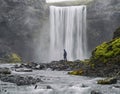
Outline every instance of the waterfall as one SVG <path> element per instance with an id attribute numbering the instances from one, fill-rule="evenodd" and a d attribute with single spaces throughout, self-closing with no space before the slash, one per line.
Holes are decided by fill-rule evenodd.
<path id="1" fill-rule="evenodd" d="M 63 59 L 63 49 L 66 49 L 68 55 L 67 56 L 68 60 L 74 60 L 78 59 L 82 60 L 86 58 L 87 58 L 87 45 L 86 28 L 86 6 L 84 5 L 80 6 L 68 6 L 62 7 L 54 6 L 50 6 L 50 61 L 55 60 L 59 60 Z"/>

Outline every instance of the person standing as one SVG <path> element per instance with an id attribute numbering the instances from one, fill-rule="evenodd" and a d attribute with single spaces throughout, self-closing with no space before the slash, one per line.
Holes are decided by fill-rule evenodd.
<path id="1" fill-rule="evenodd" d="M 67 61 L 67 53 L 65 49 L 64 50 L 64 55 L 63 53 L 64 61 Z"/>

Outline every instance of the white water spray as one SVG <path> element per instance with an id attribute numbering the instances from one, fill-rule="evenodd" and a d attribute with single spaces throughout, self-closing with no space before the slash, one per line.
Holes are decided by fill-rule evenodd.
<path id="1" fill-rule="evenodd" d="M 50 6 L 50 28 L 51 26 L 50 33 L 50 61 L 57 60 L 61 60 L 63 57 L 63 49 L 66 49 L 68 55 L 67 56 L 68 60 L 74 60 L 79 59 L 83 60 L 83 59 L 87 58 L 87 45 L 86 28 L 86 6 L 84 5 L 80 6 L 68 6 L 64 7 Z"/>

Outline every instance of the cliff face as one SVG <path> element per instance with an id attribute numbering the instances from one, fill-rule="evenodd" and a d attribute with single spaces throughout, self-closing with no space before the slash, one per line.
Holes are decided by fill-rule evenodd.
<path id="1" fill-rule="evenodd" d="M 34 48 L 35 34 L 38 32 L 40 32 L 40 27 L 41 29 L 44 22 L 45 16 L 45 10 L 46 6 L 45 5 L 45 1 L 43 0 L 0 0 L 0 54 L 1 56 L 8 53 L 12 52 L 16 52 L 17 53 L 21 56 L 24 57 L 25 60 L 32 60 L 32 59 L 34 55 Z"/>
<path id="2" fill-rule="evenodd" d="M 71 6 L 76 5 L 82 5 L 87 4 L 93 1 L 94 0 L 46 0 L 46 3 L 50 5 L 54 5 L 63 6 L 70 6 L 73 5 Z"/>
<path id="3" fill-rule="evenodd" d="M 26 60 L 33 60 L 34 58 L 42 57 L 40 58 L 45 58 L 46 54 L 48 54 L 46 49 L 48 49 L 50 45 L 43 46 L 44 44 L 48 44 L 49 40 L 48 39 L 48 33 L 46 29 L 49 29 L 48 25 L 49 17 L 48 13 L 49 15 L 48 7 L 45 2 L 45 0 L 0 0 L 0 56 L 7 53 L 13 52 L 18 54 L 21 56 Z M 95 0 L 87 4 L 87 12 L 88 10 L 87 17 L 87 23 L 88 29 L 87 27 L 88 35 L 88 46 L 90 53 L 93 48 L 105 41 L 112 39 L 113 35 L 113 30 L 114 32 L 116 28 L 120 26 L 120 0 Z M 41 51 L 45 50 L 46 52 L 45 54 L 41 52 Z M 47 39 L 45 41 L 43 37 Z M 39 35 L 41 35 L 40 38 L 39 37 L 38 39 Z M 38 48 L 41 46 L 41 49 Z M 39 56 L 40 54 L 43 56 Z M 38 56 L 38 57 L 35 56 L 38 55 Z M 47 27 L 46 25 L 47 22 Z"/>
<path id="4" fill-rule="evenodd" d="M 117 27 L 118 28 L 120 25 L 120 0 L 93 0 L 95 1 L 89 4 L 88 5 L 88 11 L 87 15 L 88 23 L 88 29 L 87 27 L 88 33 L 88 39 L 89 49 L 90 51 L 96 46 L 100 44 L 104 41 L 108 41 L 108 40 L 112 39 L 113 35 L 113 31 L 115 31 Z"/>

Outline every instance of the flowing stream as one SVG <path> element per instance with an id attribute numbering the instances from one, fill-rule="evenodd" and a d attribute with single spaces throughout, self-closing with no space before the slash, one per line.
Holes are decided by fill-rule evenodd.
<path id="1" fill-rule="evenodd" d="M 51 27 L 50 34 L 50 61 L 57 60 L 61 60 L 63 55 L 63 49 L 67 49 L 66 50 L 68 54 L 68 60 L 74 60 L 79 59 L 81 60 L 87 58 L 87 44 L 86 27 L 86 6 L 84 5 L 80 6 L 66 6 L 62 7 L 56 6 L 50 6 L 50 29 Z"/>
<path id="2" fill-rule="evenodd" d="M 27 75 L 35 77 L 39 77 L 44 81 L 36 84 L 38 85 L 37 89 L 33 89 L 35 88 L 35 85 L 27 86 L 16 86 L 16 85 L 11 83 L 3 82 L 0 81 L 0 94 L 91 94 L 91 92 L 92 90 L 99 91 L 103 94 L 120 94 L 120 88 L 116 88 L 113 86 L 118 86 L 120 85 L 120 81 L 118 81 L 118 83 L 114 85 L 99 85 L 95 82 L 99 79 L 102 79 L 100 78 L 94 78 L 79 76 L 72 76 L 67 74 L 67 71 L 52 71 L 49 69 L 47 70 L 35 70 L 32 72 L 27 73 L 23 72 L 19 72 L 12 71 L 12 74 Z M 12 65 L 5 65 L 2 67 L 9 67 Z M 1 64 L 0 66 L 1 68 Z"/>

